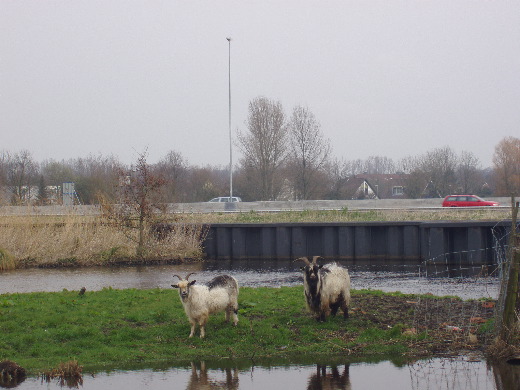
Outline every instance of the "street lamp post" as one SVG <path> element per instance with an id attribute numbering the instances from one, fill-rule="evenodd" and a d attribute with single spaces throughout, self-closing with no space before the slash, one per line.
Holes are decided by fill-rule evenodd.
<path id="1" fill-rule="evenodd" d="M 230 68 L 230 53 L 231 47 L 230 49 L 231 38 L 227 36 L 228 46 L 228 89 L 229 103 L 229 135 L 230 157 L 230 162 L 229 166 L 230 176 L 230 202 L 232 202 L 233 192 L 233 188 L 232 181 L 233 183 L 232 160 L 232 146 L 231 123 L 231 82 L 230 75 L 231 77 Z"/>

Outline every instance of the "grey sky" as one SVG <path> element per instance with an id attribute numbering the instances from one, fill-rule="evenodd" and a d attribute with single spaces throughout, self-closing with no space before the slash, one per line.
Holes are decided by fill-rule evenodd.
<path id="1" fill-rule="evenodd" d="M 0 0 L 0 150 L 17 151 L 28 148 L 37 161 L 111 154 L 130 164 L 147 147 L 150 162 L 156 162 L 170 150 L 179 151 L 193 165 L 225 165 L 229 163 L 228 111 L 228 43 L 225 37 L 231 36 L 232 131 L 245 130 L 248 103 L 259 95 L 281 102 L 288 117 L 295 105 L 307 106 L 321 124 L 324 135 L 332 141 L 334 156 L 348 160 L 378 155 L 398 159 L 448 145 L 456 151 L 471 151 L 488 167 L 496 144 L 505 136 L 520 136 L 520 1 L 306 1 L 247 1 L 61 0 Z M 235 162 L 240 152 L 234 147 Z"/>

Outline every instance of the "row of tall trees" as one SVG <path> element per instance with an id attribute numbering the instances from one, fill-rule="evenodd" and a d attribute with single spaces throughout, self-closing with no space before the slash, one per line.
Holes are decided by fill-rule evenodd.
<path id="1" fill-rule="evenodd" d="M 238 133 L 238 143 L 243 155 L 240 164 L 238 175 L 238 185 L 242 184 L 242 189 L 244 196 L 249 197 L 256 193 L 260 200 L 274 200 L 281 196 L 297 199 L 313 199 L 320 193 L 319 187 L 323 186 L 331 155 L 330 141 L 324 138 L 320 124 L 308 108 L 300 106 L 294 108 L 288 120 L 280 102 L 270 100 L 260 96 L 249 103 L 249 112 L 246 131 Z"/>
<path id="2" fill-rule="evenodd" d="M 459 155 L 449 146 L 434 149 L 418 156 L 411 156 L 395 162 L 388 157 L 371 156 L 364 160 L 340 160 L 332 158 L 332 148 L 329 140 L 324 137 L 319 122 L 307 107 L 295 106 L 291 115 L 287 120 L 281 103 L 262 97 L 250 101 L 247 129 L 238 135 L 238 145 L 244 155 L 238 168 L 236 188 L 245 199 L 271 200 L 280 198 L 291 199 L 337 199 L 342 197 L 341 185 L 350 177 L 358 175 L 406 174 L 405 195 L 410 198 L 429 197 L 441 197 L 451 193 L 460 193 L 508 195 L 520 192 L 519 174 L 520 170 L 520 141 L 513 137 L 507 137 L 496 146 L 494 157 L 494 169 L 483 169 L 479 160 L 473 153 L 463 150 Z"/>
<path id="3" fill-rule="evenodd" d="M 457 153 L 449 146 L 434 149 L 421 155 L 412 156 L 396 161 L 384 156 L 370 156 L 365 159 L 348 160 L 333 157 L 330 141 L 324 137 L 320 123 L 308 107 L 295 106 L 290 116 L 286 115 L 280 102 L 258 97 L 250 102 L 246 129 L 238 132 L 237 144 L 243 155 L 234 169 L 233 180 L 234 195 L 241 196 L 245 201 L 287 199 L 340 199 L 345 196 L 340 187 L 351 177 L 357 175 L 401 174 L 406 177 L 405 196 L 410 198 L 441 197 L 451 193 L 471 193 L 483 195 L 507 196 L 520 193 L 520 139 L 506 136 L 495 148 L 492 168 L 483 168 L 475 155 L 467 151 Z M 84 204 L 97 204 L 101 197 L 117 201 L 122 172 L 130 170 L 114 156 L 92 156 L 64 161 L 48 160 L 36 163 L 29 150 L 13 153 L 6 151 L 0 152 L 0 204 L 47 204 L 59 201 L 59 190 L 64 182 L 74 182 L 79 201 Z M 227 194 L 229 189 L 229 168 L 216 166 L 194 166 L 178 151 L 173 150 L 150 167 L 151 171 L 165 182 L 160 191 L 165 202 L 198 202 Z"/>

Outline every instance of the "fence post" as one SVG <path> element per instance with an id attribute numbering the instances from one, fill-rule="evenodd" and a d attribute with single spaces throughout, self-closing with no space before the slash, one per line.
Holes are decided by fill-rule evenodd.
<path id="1" fill-rule="evenodd" d="M 499 335 L 500 339 L 506 342 L 510 341 L 517 324 L 517 309 L 519 281 L 520 261 L 520 252 L 518 246 L 517 228 L 516 228 L 519 206 L 519 202 L 515 202 L 514 196 L 511 197 L 512 207 L 512 222 L 509 240 L 508 260 L 510 263 L 508 281 L 502 316 L 501 326 L 499 330 Z"/>

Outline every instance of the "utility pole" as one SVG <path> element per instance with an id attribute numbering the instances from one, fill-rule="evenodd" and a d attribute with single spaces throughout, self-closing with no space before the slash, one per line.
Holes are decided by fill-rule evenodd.
<path id="1" fill-rule="evenodd" d="M 229 135 L 230 157 L 229 169 L 230 173 L 230 202 L 232 202 L 233 192 L 233 176 L 232 153 L 232 145 L 231 122 L 231 82 L 230 59 L 230 50 L 231 38 L 227 36 L 228 46 L 228 92 L 229 100 L 228 104 L 229 108 Z"/>

